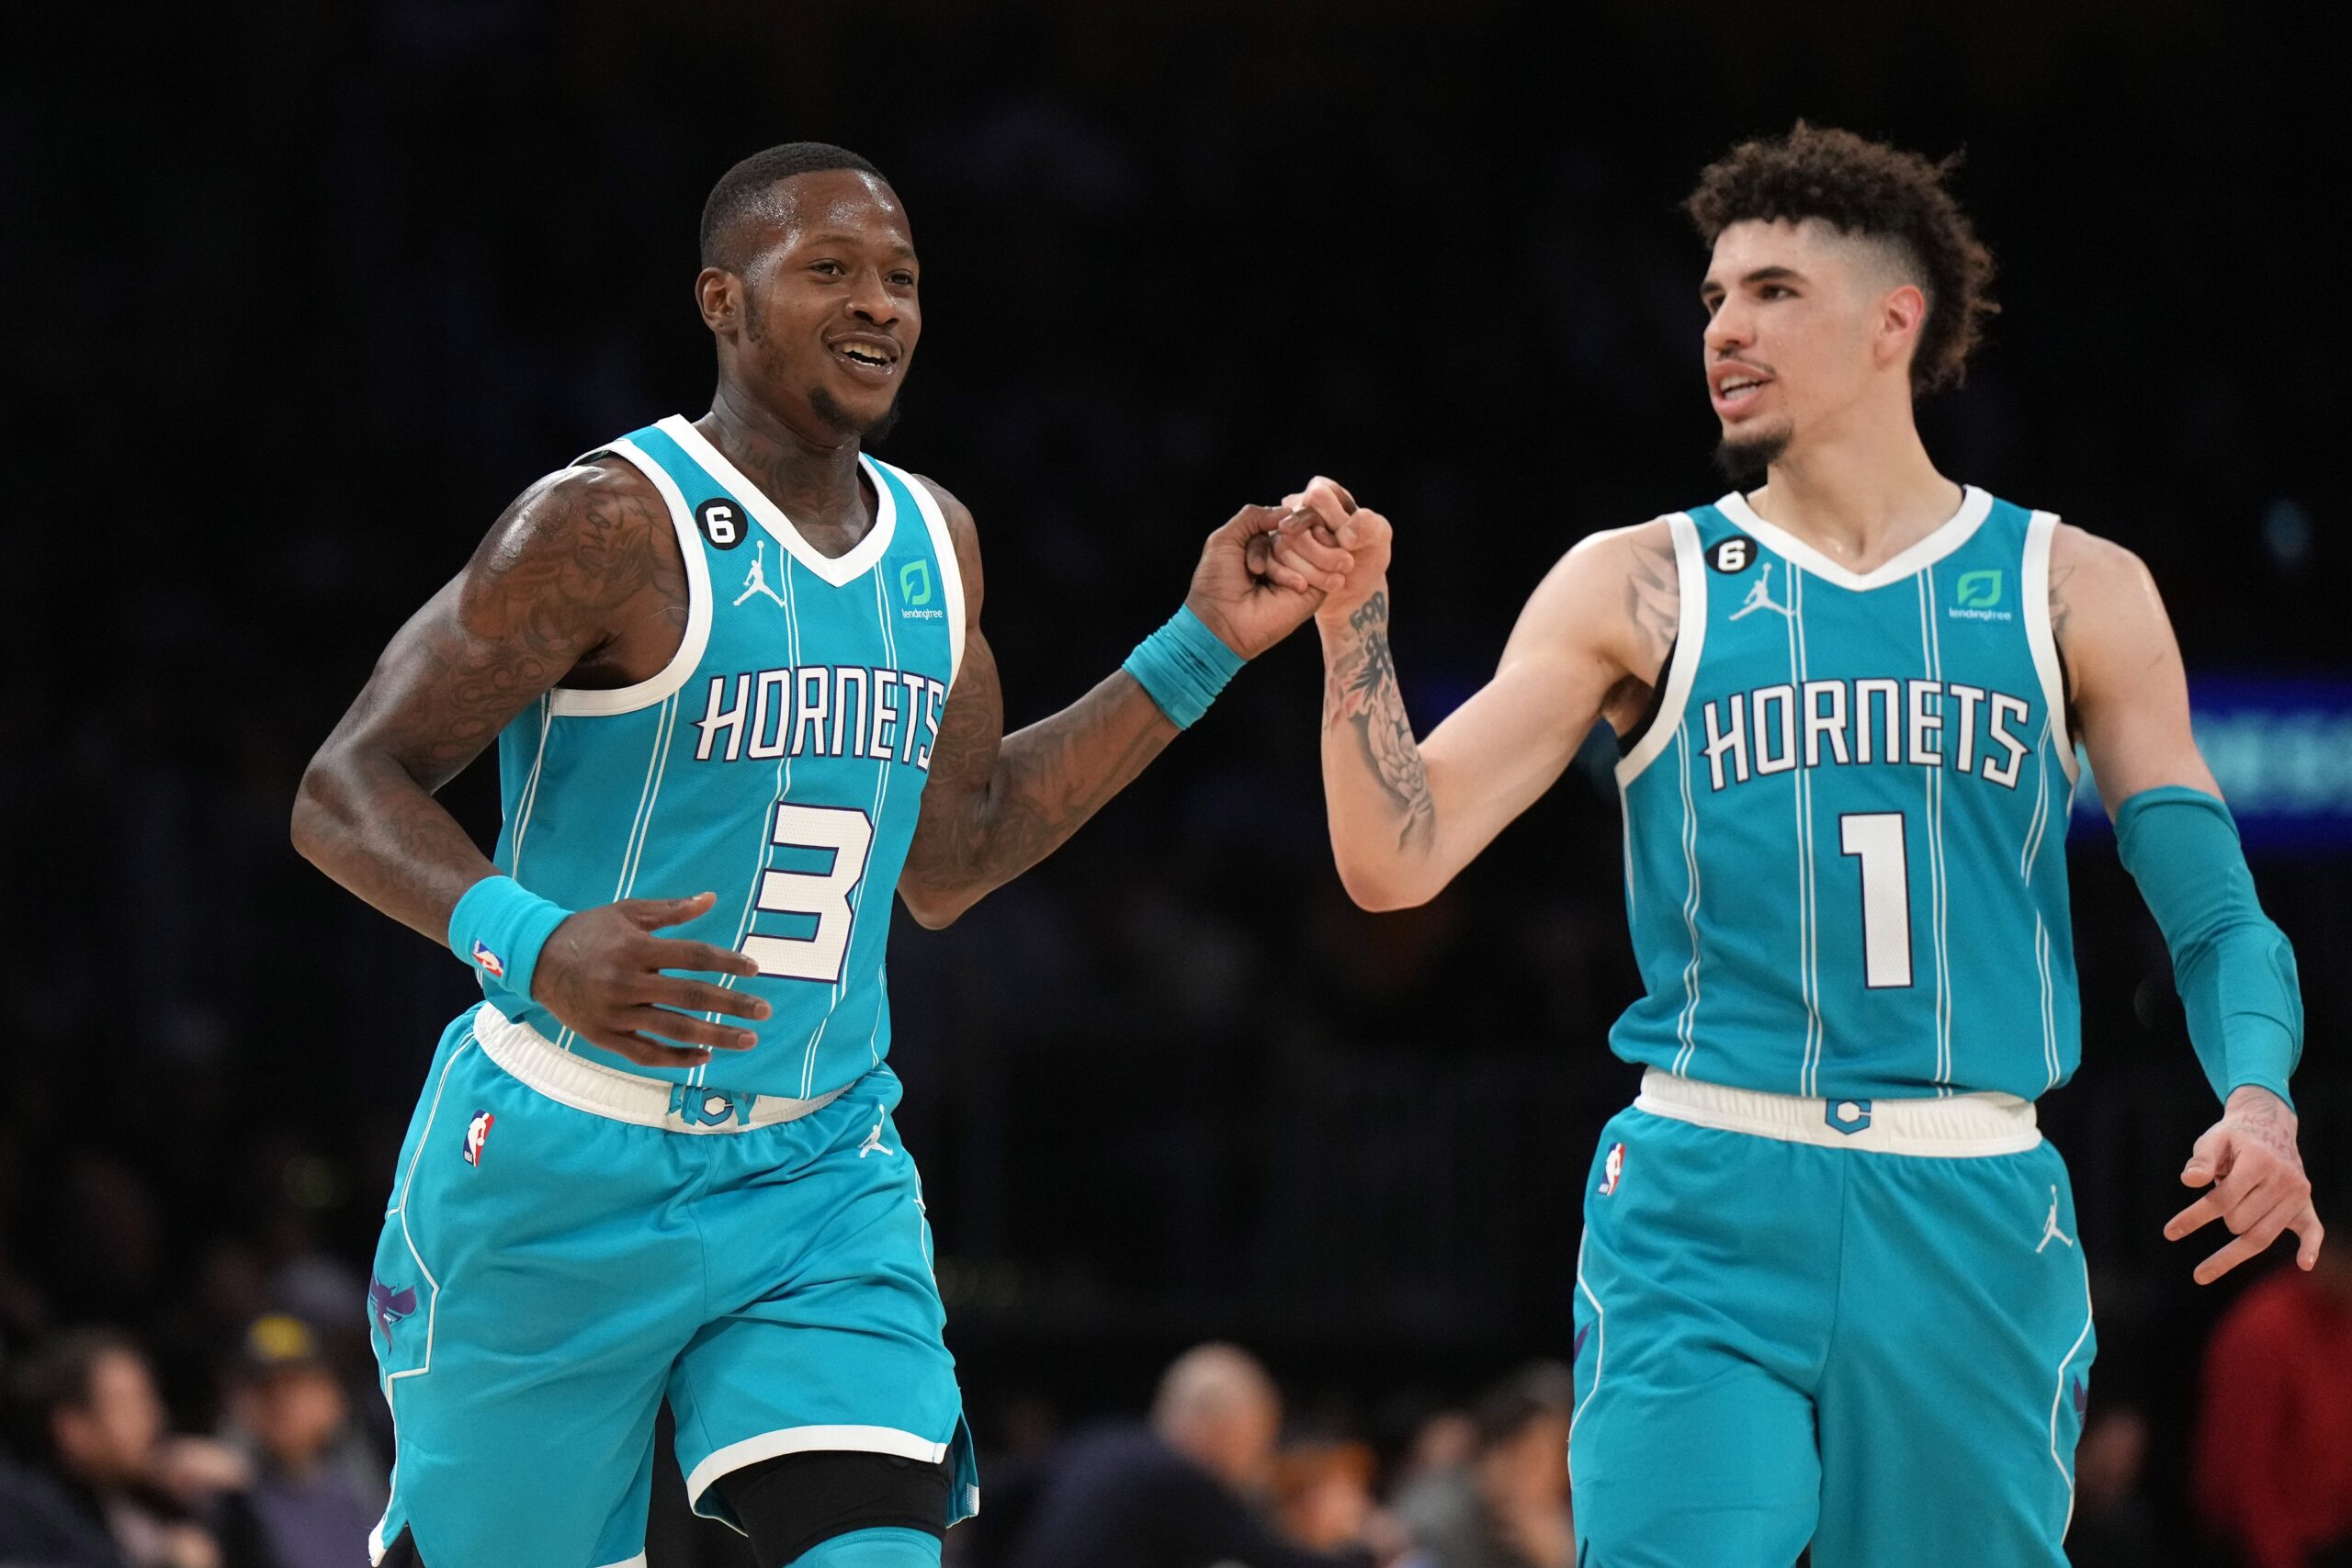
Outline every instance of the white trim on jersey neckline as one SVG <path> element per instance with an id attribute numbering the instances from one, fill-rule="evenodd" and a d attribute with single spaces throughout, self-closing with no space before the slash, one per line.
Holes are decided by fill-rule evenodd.
<path id="1" fill-rule="evenodd" d="M 656 425 L 749 509 L 760 525 L 804 567 L 831 586 L 843 587 L 864 574 L 886 556 L 895 531 L 897 506 L 892 490 L 876 470 L 875 460 L 861 452 L 860 462 L 866 466 L 877 497 L 875 525 L 853 548 L 838 558 L 826 556 L 810 545 L 783 511 L 683 416 L 673 414 L 660 421 Z"/>
<path id="2" fill-rule="evenodd" d="M 1970 539 L 1988 516 L 1992 497 L 1978 487 L 1964 485 L 1962 502 L 1951 516 L 1910 547 L 1867 573 L 1855 573 L 1784 529 L 1760 517 L 1740 492 L 1731 492 L 1714 503 L 1726 519 L 1807 572 L 1850 592 L 1867 592 L 1906 578 L 1956 551 Z"/>

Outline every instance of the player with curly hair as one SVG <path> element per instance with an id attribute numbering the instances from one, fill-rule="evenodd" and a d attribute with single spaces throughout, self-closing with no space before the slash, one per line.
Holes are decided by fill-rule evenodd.
<path id="1" fill-rule="evenodd" d="M 1810 1543 L 1815 1565 L 2060 1564 L 2095 1334 L 2065 1167 L 2037 1129 L 2034 1101 L 2074 1072 L 2080 1039 L 2063 838 L 2084 745 L 2130 866 L 2170 944 L 2194 1044 L 2224 1109 L 2181 1173 L 2199 1195 L 2165 1228 L 2177 1239 L 2220 1217 L 2235 1236 L 2195 1269 L 2207 1283 L 2294 1230 L 2307 1269 L 2321 1247 L 2288 1091 L 2302 1027 L 2291 948 L 2256 902 L 2231 818 L 2192 738 L 2180 652 L 2146 569 L 2125 548 L 1943 476 L 1917 433 L 1915 398 L 1959 379 L 1988 314 L 1992 260 L 1946 186 L 1951 165 L 1803 122 L 1783 138 L 1743 143 L 1705 171 L 1687 208 L 1708 246 L 1702 361 L 1730 475 L 1756 488 L 1577 543 L 1534 591 L 1490 682 L 1423 739 L 1407 718 L 1389 644 L 1388 522 L 1321 479 L 1302 497 L 1321 521 L 1287 526 L 1275 568 L 1295 584 L 1346 574 L 1317 614 L 1327 661 L 1323 761 L 1331 837 L 1345 886 L 1368 908 L 1428 900 L 1556 780 L 1600 718 L 1620 738 L 1628 918 L 1646 990 L 1611 1031 L 1615 1054 L 1644 1067 L 1639 1099 L 1601 1134 L 1577 1257 L 1571 1455 L 1580 1568 L 1784 1568 Z"/>

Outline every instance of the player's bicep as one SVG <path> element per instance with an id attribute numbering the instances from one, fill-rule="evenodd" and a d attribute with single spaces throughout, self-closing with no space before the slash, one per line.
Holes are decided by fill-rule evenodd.
<path id="1" fill-rule="evenodd" d="M 2220 791 L 2193 739 L 2184 665 L 2176 636 L 2152 578 L 2138 558 L 2120 547 L 2068 528 L 2053 549 L 2052 613 L 2062 651 L 2074 676 L 2075 717 L 2102 802 L 2111 814 L 2125 799 L 2150 788 L 2177 784 L 2219 795 Z"/>
<path id="2" fill-rule="evenodd" d="M 1432 731 L 1421 746 L 1442 837 L 1450 833 L 1449 818 L 1474 835 L 1481 847 L 1555 784 L 1589 736 L 1612 686 L 1625 674 L 1611 617 L 1622 619 L 1625 550 L 1619 542 L 1604 540 L 1568 553 L 1540 583 L 1515 625 L 1493 679 Z"/>
<path id="3" fill-rule="evenodd" d="M 396 632 L 327 749 L 361 750 L 394 761 L 428 790 L 436 790 L 482 750 L 509 721 L 557 683 L 610 635 L 616 609 L 644 586 L 644 531 L 666 518 L 647 516 L 639 501 L 608 481 L 573 477 L 544 482 L 517 500 L 487 535 L 466 566 Z"/>

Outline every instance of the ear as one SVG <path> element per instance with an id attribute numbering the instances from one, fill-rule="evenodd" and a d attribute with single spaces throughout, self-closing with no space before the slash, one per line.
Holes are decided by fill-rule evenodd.
<path id="1" fill-rule="evenodd" d="M 697 307 L 707 326 L 717 335 L 731 339 L 741 334 L 745 300 L 741 278 L 718 267 L 706 267 L 697 276 L 695 286 Z"/>
<path id="2" fill-rule="evenodd" d="M 1882 364 L 1906 365 L 1912 355 L 1927 314 L 1927 301 L 1921 287 L 1907 283 L 1890 290 L 1881 300 L 1875 329 L 1876 351 Z"/>

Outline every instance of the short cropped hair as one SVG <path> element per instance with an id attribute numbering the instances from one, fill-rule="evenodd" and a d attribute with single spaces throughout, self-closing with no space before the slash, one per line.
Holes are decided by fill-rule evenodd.
<path id="1" fill-rule="evenodd" d="M 1913 390 L 1922 394 L 1961 382 L 1988 318 L 1999 310 L 1988 294 L 1996 263 L 1945 182 L 1961 162 L 1957 154 L 1939 162 L 1838 129 L 1815 128 L 1800 119 L 1785 137 L 1743 142 L 1704 170 L 1683 207 L 1710 247 L 1723 231 L 1737 222 L 1821 220 L 1847 234 L 1889 243 L 1915 271 L 1928 304 L 1911 367 Z"/>
<path id="2" fill-rule="evenodd" d="M 770 188 L 778 182 L 800 175 L 846 169 L 863 173 L 888 183 L 874 164 L 857 153 L 831 144 L 815 141 L 795 141 L 766 149 L 739 162 L 724 174 L 711 191 L 702 211 L 698 234 L 701 265 L 740 272 L 750 258 L 741 254 L 737 239 L 745 220 L 760 215 Z"/>

